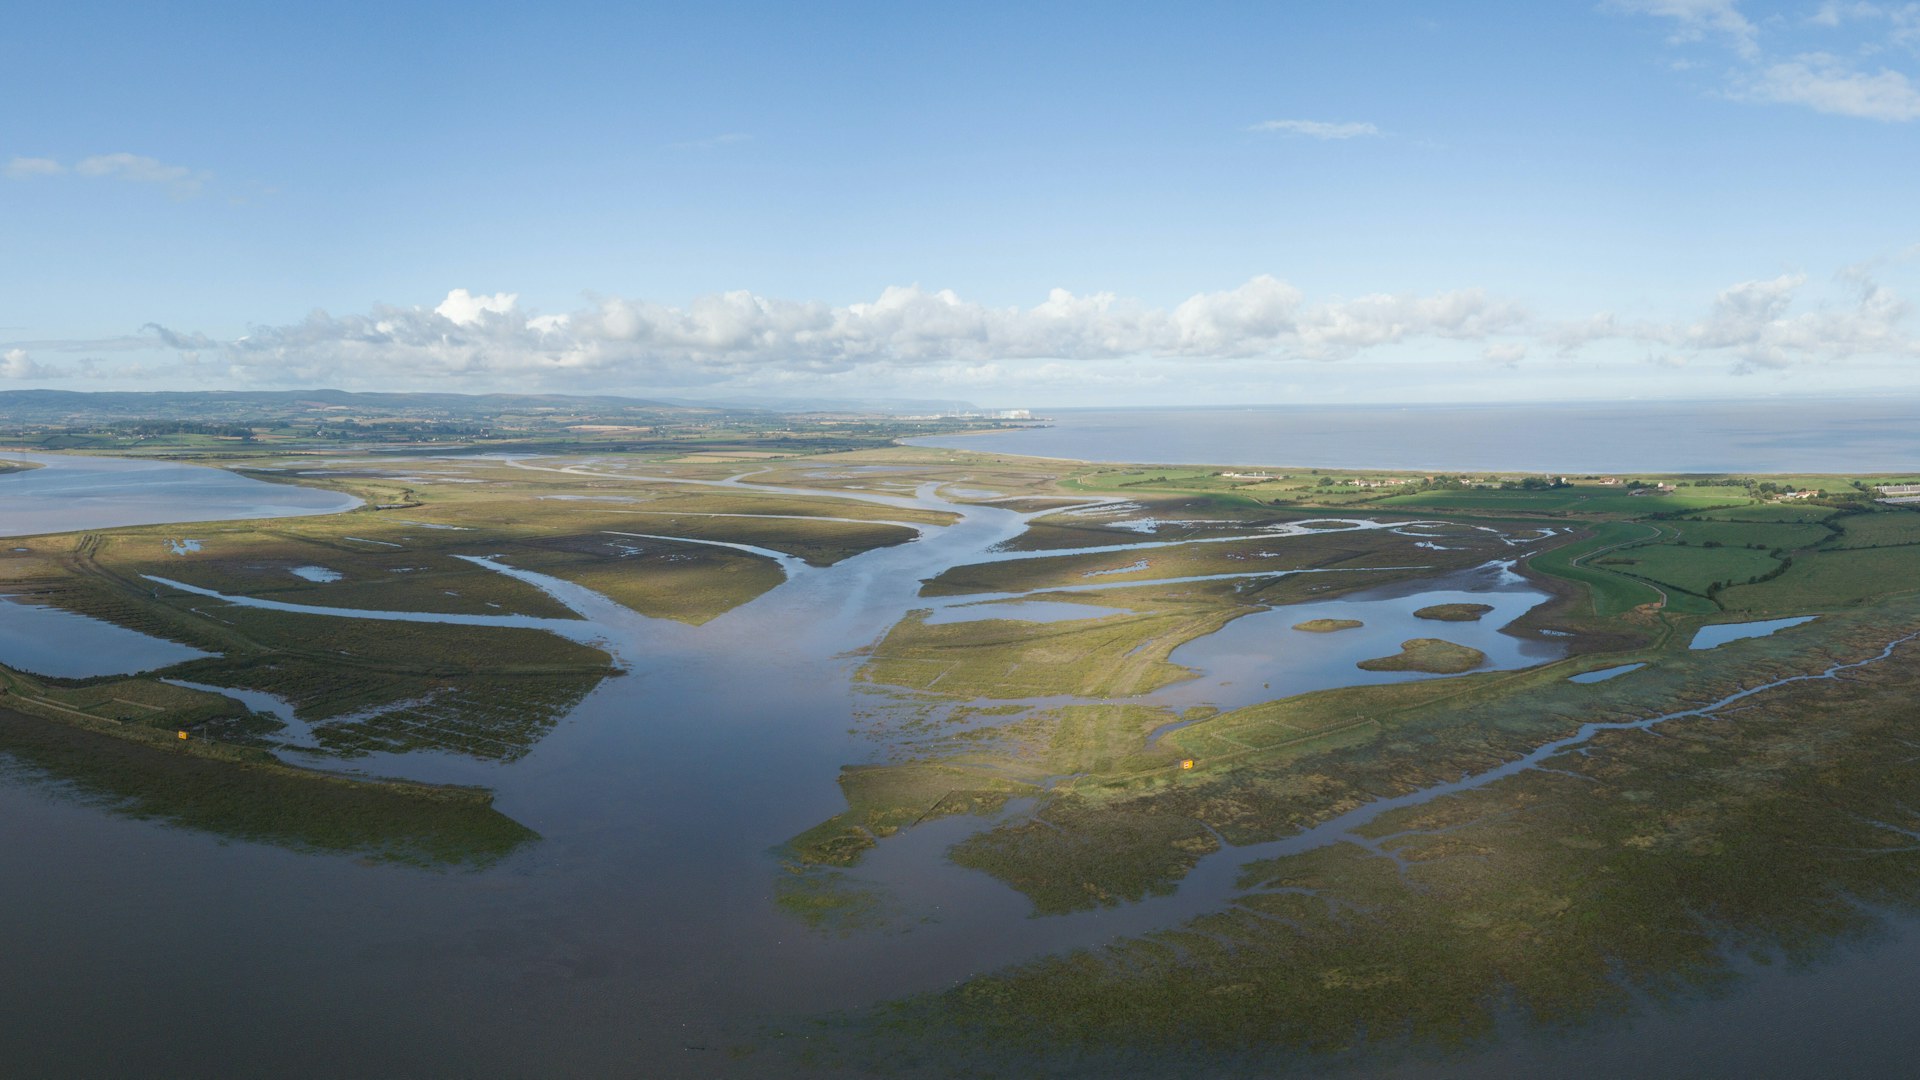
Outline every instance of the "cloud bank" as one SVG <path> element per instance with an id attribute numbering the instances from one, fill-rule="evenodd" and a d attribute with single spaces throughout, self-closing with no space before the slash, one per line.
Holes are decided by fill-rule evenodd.
<path id="1" fill-rule="evenodd" d="M 682 307 L 608 296 L 570 313 L 540 316 L 520 309 L 516 293 L 478 294 L 455 288 L 435 307 L 379 307 L 364 315 L 313 314 L 296 324 L 258 327 L 231 342 L 157 325 L 148 327 L 149 338 L 199 366 L 218 365 L 239 381 L 332 383 L 380 371 L 394 378 L 456 377 L 484 381 L 523 376 L 572 385 L 697 386 L 752 375 L 834 375 L 880 368 L 895 372 L 938 365 L 995 365 L 1029 361 L 1086 361 L 1130 359 L 1342 360 L 1379 346 L 1433 339 L 1480 341 L 1519 325 L 1526 318 L 1519 308 L 1474 288 L 1424 295 L 1386 293 L 1315 302 L 1290 283 L 1260 275 L 1233 289 L 1197 294 L 1172 308 L 1157 308 L 1109 294 L 1077 295 L 1058 288 L 1032 307 L 992 307 L 916 286 L 889 287 L 873 301 L 842 305 L 778 299 L 740 291 L 703 296 Z"/>
<path id="2" fill-rule="evenodd" d="M 254 326 L 234 337 L 156 324 L 121 339 L 0 341 L 0 380 L 183 386 L 294 386 L 664 392 L 700 388 L 806 393 L 890 386 L 990 393 L 1038 387 L 1065 397 L 1221 393 L 1326 392 L 1379 401 L 1473 384 L 1508 394 L 1624 368 L 1685 368 L 1696 381 L 1714 373 L 1800 375 L 1816 381 L 1908 369 L 1920 356 L 1909 302 L 1875 275 L 1920 260 L 1918 247 L 1818 279 L 1799 271 L 1741 281 L 1704 293 L 1674 314 L 1603 310 L 1581 318 L 1544 315 L 1480 288 L 1319 298 L 1273 275 L 1159 306 L 1109 293 L 1078 294 L 1057 288 L 1031 306 L 994 306 L 914 285 L 888 287 L 872 300 L 839 305 L 735 291 L 709 294 L 680 305 L 614 296 L 594 296 L 576 310 L 550 314 L 524 308 L 517 292 L 452 289 L 431 306 L 377 306 L 364 313 L 315 312 L 295 322 Z M 57 367 L 39 361 L 50 354 L 74 359 Z"/>
<path id="3" fill-rule="evenodd" d="M 1901 296 L 1875 280 L 1864 265 L 1842 269 L 1828 294 L 1810 296 L 1808 275 L 1795 273 L 1737 283 L 1719 291 L 1699 317 L 1665 322 L 1628 320 L 1610 312 L 1542 329 L 1542 336 L 1568 357 L 1595 343 L 1628 343 L 1674 350 L 1660 355 L 1659 364 L 1672 367 L 1685 366 L 1690 358 L 1723 360 L 1734 373 L 1834 364 L 1862 357 L 1909 361 L 1920 359 L 1920 343 L 1905 326 L 1913 309 Z"/>

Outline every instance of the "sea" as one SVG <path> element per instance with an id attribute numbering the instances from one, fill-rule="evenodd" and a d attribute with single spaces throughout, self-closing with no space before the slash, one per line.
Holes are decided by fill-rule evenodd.
<path id="1" fill-rule="evenodd" d="M 1920 470 L 1920 398 L 1902 395 L 1869 400 L 1634 401 L 1479 405 L 1263 406 L 1035 410 L 1045 422 L 983 434 L 910 439 L 920 445 L 1100 462 L 1476 472 L 1601 473 L 1898 473 Z"/>

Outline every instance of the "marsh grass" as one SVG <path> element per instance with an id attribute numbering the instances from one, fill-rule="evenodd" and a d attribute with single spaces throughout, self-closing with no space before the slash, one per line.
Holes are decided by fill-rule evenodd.
<path id="1" fill-rule="evenodd" d="M 1491 605 L 1471 603 L 1447 603 L 1424 607 L 1412 612 L 1416 618 L 1439 621 L 1462 622 L 1470 622 L 1477 621 L 1494 609 Z"/>
<path id="2" fill-rule="evenodd" d="M 290 768 L 256 752 L 174 744 L 171 732 L 155 732 L 148 738 L 132 738 L 0 708 L 0 754 L 22 767 L 26 775 L 123 814 L 231 838 L 317 852 L 347 854 L 419 866 L 475 868 L 491 864 L 537 837 L 532 831 L 494 810 L 485 791 L 356 780 Z"/>
<path id="3" fill-rule="evenodd" d="M 1223 910 L 1173 929 L 1023 965 L 842 1021 L 838 1047 L 869 1068 L 939 1053 L 958 1071 L 1067 1066 L 1157 1071 L 1191 1053 L 1248 1055 L 1249 1068 L 1304 1064 L 1297 1055 L 1411 1046 L 1458 1046 L 1487 1038 L 1503 1018 L 1555 1026 L 1731 986 L 1746 958 L 1807 963 L 1874 928 L 1878 911 L 1920 912 L 1920 860 L 1913 856 L 1911 792 L 1920 782 L 1920 757 L 1884 749 L 1920 745 L 1920 719 L 1909 706 L 1920 685 L 1911 644 L 1893 658 L 1836 680 L 1790 684 L 1748 699 L 1736 713 L 1671 721 L 1658 732 L 1612 732 L 1538 770 L 1385 815 L 1364 830 L 1387 855 L 1346 843 L 1249 865 Z M 1665 707 L 1868 651 L 1920 622 L 1912 607 L 1863 616 L 1825 636 L 1749 649 L 1737 664 L 1672 662 L 1587 688 L 1594 700 L 1482 682 L 1477 709 L 1503 697 L 1512 723 L 1532 708 L 1561 712 L 1556 725 Z M 1039 911 L 1080 908 L 1110 892 L 1164 888 L 1173 820 L 1162 815 L 1148 840 L 1137 821 L 1172 812 L 1164 798 L 1095 817 L 1063 838 L 1001 829 L 970 848 L 1013 860 L 985 862 L 1029 890 Z M 1247 769 L 1220 776 L 1221 791 L 1194 789 L 1180 805 L 1199 813 L 1248 797 Z M 1084 899 L 1073 894 L 1070 873 L 1045 881 L 1022 878 L 1112 843 L 1128 853 L 1087 858 Z M 1267 782 L 1330 785 L 1341 770 L 1329 761 Z M 1047 858 L 1020 858 L 1023 845 L 1046 850 Z M 1431 696 L 1432 683 L 1395 693 Z"/>
<path id="4" fill-rule="evenodd" d="M 1458 674 L 1473 670 L 1486 662 L 1486 655 L 1479 650 L 1434 638 L 1417 638 L 1402 642 L 1402 651 L 1395 655 L 1359 661 L 1356 666 L 1367 671 L 1407 671 L 1434 674 Z"/>
<path id="5" fill-rule="evenodd" d="M 1363 621 L 1351 619 L 1317 618 L 1294 624 L 1292 628 L 1297 631 L 1322 634 L 1360 628 L 1364 625 Z"/>

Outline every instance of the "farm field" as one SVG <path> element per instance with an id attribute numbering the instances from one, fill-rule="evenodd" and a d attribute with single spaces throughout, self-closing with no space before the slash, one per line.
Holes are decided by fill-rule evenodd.
<path id="1" fill-rule="evenodd" d="M 1742 582 L 1767 574 L 1782 564 L 1763 551 L 1734 547 L 1712 548 L 1657 543 L 1629 548 L 1592 560 L 1597 567 L 1624 570 L 1657 583 L 1703 596 L 1714 583 Z"/>
<path id="2" fill-rule="evenodd" d="M 1657 496 L 1631 496 L 1612 488 L 1576 488 L 1541 491 L 1444 491 L 1382 498 L 1380 504 L 1397 508 L 1488 512 L 1492 513 L 1615 514 L 1634 516 L 1675 511 L 1690 511 L 1748 503 L 1744 494 L 1735 496 L 1713 489 L 1684 489 L 1672 494 Z"/>
<path id="3" fill-rule="evenodd" d="M 1833 523 L 1842 533 L 1831 546 L 1839 548 L 1889 547 L 1920 543 L 1920 513 L 1912 510 L 1896 510 L 1869 514 L 1850 515 Z"/>

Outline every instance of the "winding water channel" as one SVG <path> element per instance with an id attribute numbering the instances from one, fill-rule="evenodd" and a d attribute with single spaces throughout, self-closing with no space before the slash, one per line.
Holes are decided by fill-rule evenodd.
<path id="1" fill-rule="evenodd" d="M 842 810 L 838 770 L 875 752 L 847 723 L 862 708 L 853 655 L 913 609 L 954 610 L 1023 593 L 921 598 L 920 583 L 957 564 L 1066 554 L 996 551 L 1035 514 L 947 498 L 931 484 L 900 494 L 760 485 L 741 478 L 699 483 L 956 513 L 948 527 L 917 526 L 920 539 L 816 568 L 782 555 L 785 584 L 700 627 L 645 617 L 582 587 L 485 557 L 472 561 L 539 587 L 583 617 L 578 620 L 330 609 L 234 597 L 155 578 L 174 587 L 229 602 L 339 617 L 535 627 L 607 649 L 625 674 L 605 681 L 526 757 L 504 766 L 451 755 L 382 755 L 352 763 L 367 772 L 493 787 L 499 808 L 544 838 L 485 873 L 435 873 L 237 844 L 100 813 L 29 788 L 0 784 L 0 907 L 37 933 L 10 943 L 0 1032 L 40 1031 L 14 1060 L 117 1072 L 136 1059 L 151 1069 L 209 1061 L 202 1022 L 182 1027 L 148 1015 L 153 1002 L 184 1001 L 221 1030 L 216 1071 L 282 1070 L 287 1045 L 330 1044 L 326 1073 L 601 1072 L 707 1076 L 719 1070 L 718 1049 L 754 1036 L 765 1017 L 814 1015 L 941 987 L 1021 959 L 1172 925 L 1226 903 L 1246 862 L 1332 843 L 1365 843 L 1355 831 L 1383 813 L 1511 776 L 1606 730 L 1710 713 L 1768 687 L 1634 724 L 1593 725 L 1491 771 L 1365 806 L 1294 837 L 1207 856 L 1173 893 L 1121 907 L 1036 919 L 1026 898 L 992 878 L 946 863 L 945 849 L 987 823 L 971 817 L 934 820 L 881 843 L 854 874 L 887 891 L 899 916 L 883 929 L 840 936 L 812 933 L 773 907 L 777 844 Z M 1174 654 L 1202 674 L 1142 701 L 1228 706 L 1371 678 L 1351 661 L 1394 651 L 1420 605 L 1471 599 L 1495 608 L 1483 623 L 1443 631 L 1488 653 L 1491 667 L 1523 667 L 1559 655 L 1556 645 L 1501 635 L 1500 629 L 1546 597 L 1497 563 L 1475 570 L 1247 616 Z M 131 1019 L 128 1039 L 117 1047 L 58 1036 L 61 1012 L 78 1004 Z M 1301 635 L 1282 625 L 1314 617 L 1360 618 L 1371 629 L 1351 635 Z M 38 532 L 76 527 L 40 509 Z M 1148 552 L 1170 540 L 1097 549 Z M 89 502 L 88 529 L 112 524 Z M 1002 811 L 1002 819 L 1032 812 L 1024 799 Z M 1088 582 L 1084 592 L 1139 584 Z"/>

